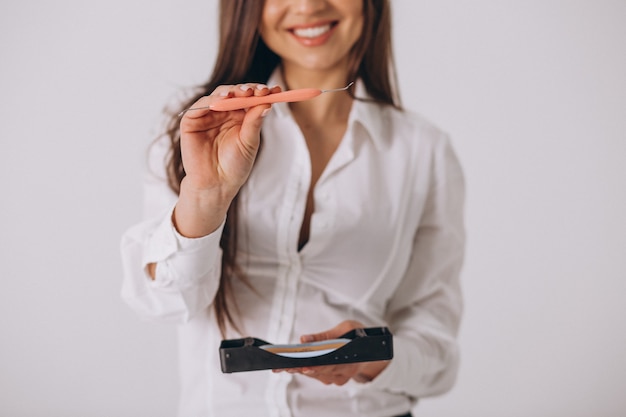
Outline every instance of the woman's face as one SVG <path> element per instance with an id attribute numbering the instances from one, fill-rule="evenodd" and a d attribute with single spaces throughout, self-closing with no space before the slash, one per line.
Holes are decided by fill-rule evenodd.
<path id="1" fill-rule="evenodd" d="M 282 58 L 285 70 L 297 67 L 304 70 L 323 71 L 342 69 L 347 71 L 348 53 L 361 35 L 363 26 L 363 0 L 266 0 L 260 27 L 261 36 L 269 48 Z"/>

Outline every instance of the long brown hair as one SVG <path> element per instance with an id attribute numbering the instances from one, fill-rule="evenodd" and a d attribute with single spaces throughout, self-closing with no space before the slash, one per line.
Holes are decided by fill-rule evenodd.
<path id="1" fill-rule="evenodd" d="M 270 50 L 262 40 L 258 31 L 265 1 L 221 0 L 219 16 L 219 48 L 213 73 L 207 82 L 197 88 L 191 98 L 182 104 L 180 109 L 172 112 L 165 134 L 170 138 L 170 150 L 166 163 L 168 183 L 172 190 L 179 194 L 181 182 L 185 175 L 180 148 L 179 111 L 189 107 L 202 96 L 210 94 L 218 85 L 252 82 L 265 83 L 280 63 L 280 57 Z M 363 0 L 364 22 L 362 35 L 351 51 L 350 66 L 346 82 L 360 78 L 372 100 L 399 108 L 399 99 L 395 85 L 395 73 L 393 62 L 391 40 L 391 12 L 388 0 Z M 232 290 L 232 279 L 236 277 L 249 284 L 245 276 L 237 272 L 236 263 L 237 231 L 237 207 L 238 197 L 235 197 L 229 208 L 220 244 L 223 252 L 222 261 L 222 269 L 219 288 L 213 303 L 217 324 L 224 337 L 228 324 L 237 330 L 233 312 L 229 307 Z"/>

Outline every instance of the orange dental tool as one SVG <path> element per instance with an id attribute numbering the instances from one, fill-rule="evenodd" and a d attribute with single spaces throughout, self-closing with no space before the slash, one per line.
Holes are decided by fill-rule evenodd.
<path id="1" fill-rule="evenodd" d="M 308 88 L 289 90 L 264 96 L 235 97 L 231 98 L 225 98 L 215 102 L 208 106 L 202 107 L 196 107 L 185 110 L 178 115 L 180 116 L 189 111 L 204 109 L 209 109 L 215 111 L 229 111 L 247 108 L 262 104 L 271 104 L 281 102 L 295 102 L 308 100 L 316 97 L 324 93 L 333 92 L 345 91 L 355 83 L 353 81 L 345 87 L 336 89 L 324 90 L 312 88 Z"/>

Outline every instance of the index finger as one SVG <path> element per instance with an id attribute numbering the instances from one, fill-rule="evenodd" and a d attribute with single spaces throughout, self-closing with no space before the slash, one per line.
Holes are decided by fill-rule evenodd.
<path id="1" fill-rule="evenodd" d="M 185 117 L 196 118 L 203 117 L 211 111 L 210 106 L 217 101 L 227 98 L 233 94 L 225 88 L 218 91 L 216 90 L 209 95 L 201 97 L 188 108 L 181 111 L 178 115 L 178 117 Z"/>

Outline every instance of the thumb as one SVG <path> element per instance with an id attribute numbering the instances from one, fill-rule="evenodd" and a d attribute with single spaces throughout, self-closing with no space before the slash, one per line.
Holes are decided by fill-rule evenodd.
<path id="1" fill-rule="evenodd" d="M 308 343 L 326 340 L 334 338 L 328 335 L 331 333 L 328 331 L 314 334 L 302 335 L 300 339 L 302 344 L 303 343 Z"/>
<path id="2" fill-rule="evenodd" d="M 326 340 L 338 338 L 342 336 L 346 333 L 354 329 L 363 327 L 362 323 L 352 320 L 347 320 L 342 322 L 338 325 L 331 329 L 318 333 L 314 334 L 302 335 L 300 339 L 301 339 L 301 343 L 307 343 Z"/>
<path id="3" fill-rule="evenodd" d="M 240 138 L 248 145 L 256 148 L 258 144 L 260 133 L 264 118 L 269 112 L 272 105 L 266 104 L 251 107 L 246 113 L 243 120 L 240 131 Z"/>

